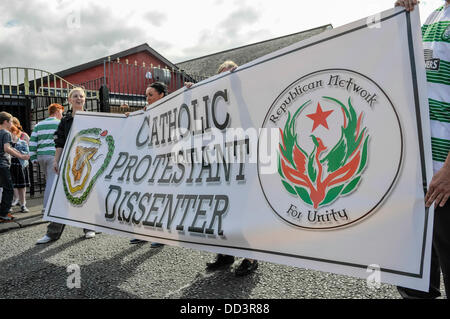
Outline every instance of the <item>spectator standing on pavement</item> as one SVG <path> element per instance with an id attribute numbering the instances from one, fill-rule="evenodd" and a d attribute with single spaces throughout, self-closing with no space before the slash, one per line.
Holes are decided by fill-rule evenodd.
<path id="1" fill-rule="evenodd" d="M 12 115 L 6 112 L 0 112 L 0 185 L 3 189 L 1 202 L 0 205 L 0 222 L 8 222 L 13 220 L 13 218 L 9 211 L 11 207 L 13 196 L 13 187 L 10 169 L 11 163 L 11 155 L 23 160 L 29 160 L 29 154 L 22 154 L 16 150 L 11 145 L 11 134 L 9 133 L 12 123 Z"/>
<path id="2" fill-rule="evenodd" d="M 425 197 L 427 208 L 435 203 L 433 237 L 430 276 L 430 287 L 428 292 L 424 292 L 398 287 L 399 291 L 403 298 L 435 298 L 440 296 L 440 270 L 442 270 L 447 298 L 450 294 L 450 165 L 450 31 L 450 0 L 447 0 L 429 16 L 422 28 L 422 37 L 426 58 L 436 61 L 440 67 L 436 69 L 432 65 L 426 70 L 427 74 L 429 106 L 430 114 L 433 163 L 434 174 Z M 403 6 L 408 11 L 412 11 L 418 0 L 399 0 L 395 2 L 395 6 Z"/>
<path id="3" fill-rule="evenodd" d="M 28 173 L 28 162 L 15 157 L 11 158 L 11 164 L 10 169 L 12 181 L 13 181 L 14 195 L 17 200 L 17 202 L 20 206 L 20 212 L 25 213 L 30 212 L 26 206 L 26 187 L 30 187 L 29 180 L 27 177 Z M 21 153 L 24 154 L 28 154 L 29 150 L 28 145 L 26 141 L 20 138 L 22 132 L 13 124 L 10 128 L 11 138 L 11 146 Z M 15 206 L 14 201 L 11 206 Z"/>
<path id="4" fill-rule="evenodd" d="M 56 174 L 59 174 L 59 161 L 73 122 L 74 116 L 76 112 L 84 110 L 85 100 L 86 95 L 83 88 L 78 87 L 73 89 L 69 92 L 68 99 L 71 108 L 61 120 L 56 131 L 54 136 L 55 148 L 55 155 L 53 163 L 53 168 Z M 48 226 L 46 235 L 38 240 L 36 244 L 45 244 L 59 239 L 66 225 L 54 222 L 51 222 Z M 95 238 L 95 231 L 84 229 L 85 237 L 86 239 Z"/>
<path id="5" fill-rule="evenodd" d="M 19 197 L 25 196 L 26 192 L 26 187 L 29 187 L 29 174 L 27 169 L 24 169 L 24 174 L 25 182 L 20 184 L 24 184 L 27 186 L 18 188 L 19 187 L 14 187 L 14 193 L 12 207 L 17 206 L 21 206 L 21 202 Z M 27 145 L 29 145 L 29 141 L 30 139 L 27 133 L 23 131 L 23 129 L 19 120 L 17 117 L 12 117 L 12 125 L 16 127 L 19 131 L 20 132 L 18 136 L 20 140 L 25 141 Z M 10 167 L 14 167 L 17 163 L 13 158 L 12 160 L 12 166 Z M 12 177 L 14 182 L 15 179 L 14 174 Z M 29 210 L 25 209 L 25 210 L 27 210 L 22 212 L 26 212 Z M 18 146 L 22 148 L 22 145 Z"/>
<path id="6" fill-rule="evenodd" d="M 32 132 L 29 145 L 30 155 L 30 161 L 35 164 L 38 163 L 45 175 L 46 181 L 46 185 L 44 195 L 44 203 L 43 207 L 45 211 L 55 175 L 56 176 L 53 166 L 55 155 L 55 149 L 54 134 L 57 129 L 63 114 L 64 107 L 59 104 L 53 103 L 48 108 L 48 118 L 36 124 Z"/>

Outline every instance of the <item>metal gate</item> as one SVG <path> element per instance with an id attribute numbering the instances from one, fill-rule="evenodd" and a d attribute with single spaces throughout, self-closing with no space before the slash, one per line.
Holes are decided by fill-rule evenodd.
<path id="1" fill-rule="evenodd" d="M 140 109 L 146 104 L 145 89 L 152 83 L 156 81 L 164 82 L 168 87 L 169 93 L 181 88 L 187 80 L 194 83 L 207 78 L 199 75 L 191 76 L 181 70 L 162 68 L 160 66 L 129 64 L 127 60 L 123 64 L 120 60 L 114 61 L 104 61 L 104 77 L 79 84 L 71 84 L 55 74 L 43 70 L 28 68 L 12 67 L 0 68 L 0 111 L 5 111 L 18 118 L 25 132 L 30 136 L 35 124 L 48 117 L 47 107 L 53 103 L 58 103 L 64 106 L 67 112 L 68 108 L 67 95 L 72 88 L 80 86 L 86 90 L 86 111 L 123 113 Z M 44 175 L 39 166 L 29 165 L 30 187 L 29 191 L 31 198 L 37 193 L 42 194 L 45 189 L 45 182 Z M 129 104 L 129 109 L 120 108 L 121 104 Z"/>
<path id="2" fill-rule="evenodd" d="M 103 77 L 89 82 L 89 87 L 96 90 L 103 89 L 107 98 L 101 100 L 105 103 L 105 108 L 115 113 L 121 113 L 138 110 L 146 105 L 146 99 L 145 92 L 148 86 L 157 81 L 165 83 L 168 88 L 168 93 L 173 92 L 184 86 L 185 82 L 191 82 L 195 83 L 207 78 L 206 76 L 196 75 L 189 75 L 182 70 L 163 68 L 159 65 L 147 65 L 143 62 L 141 66 L 138 62 L 131 63 L 127 60 L 121 62 L 119 58 L 113 61 L 110 59 L 104 61 L 103 66 L 104 71 Z M 130 107 L 129 109 L 119 108 L 121 104 L 126 104 Z"/>

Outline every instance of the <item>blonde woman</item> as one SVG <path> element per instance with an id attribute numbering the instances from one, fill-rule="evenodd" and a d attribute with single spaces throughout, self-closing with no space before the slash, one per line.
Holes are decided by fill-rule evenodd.
<path id="1" fill-rule="evenodd" d="M 67 113 L 61 120 L 55 133 L 55 156 L 53 164 L 53 167 L 56 173 L 59 174 L 59 168 L 58 164 L 65 144 L 69 134 L 73 121 L 74 116 L 76 112 L 84 110 L 85 100 L 86 95 L 83 88 L 78 87 L 71 90 L 68 96 L 68 101 L 71 109 Z M 44 244 L 59 239 L 64 229 L 65 225 L 53 222 L 51 222 L 48 226 L 46 235 L 37 241 L 37 244 Z M 84 229 L 85 237 L 86 239 L 95 238 L 95 231 Z"/>
<path id="2" fill-rule="evenodd" d="M 224 62 L 218 67 L 217 74 L 229 71 L 232 72 L 239 66 L 233 61 L 229 60 L 228 60 Z"/>
<path id="3" fill-rule="evenodd" d="M 217 71 L 217 74 L 229 71 L 232 72 L 239 66 L 234 62 L 230 60 L 227 60 L 220 65 Z M 184 84 L 186 88 L 190 88 L 195 84 L 192 82 L 185 82 L 185 84 Z"/>

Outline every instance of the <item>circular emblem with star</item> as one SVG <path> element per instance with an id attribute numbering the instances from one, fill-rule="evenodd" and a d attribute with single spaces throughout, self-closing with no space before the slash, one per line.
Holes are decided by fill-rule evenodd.
<path id="1" fill-rule="evenodd" d="M 265 118 L 258 144 L 258 173 L 261 186 L 268 204 L 279 217 L 289 224 L 308 229 L 334 229 L 347 226 L 361 220 L 375 212 L 392 190 L 400 170 L 403 156 L 403 142 L 402 131 L 398 115 L 393 104 L 380 86 L 368 77 L 354 71 L 337 69 L 315 72 L 298 79 L 282 92 L 272 104 Z M 276 150 L 272 149 L 276 145 Z"/>
<path id="2" fill-rule="evenodd" d="M 90 128 L 78 132 L 71 142 L 68 151 L 61 174 L 62 174 L 64 191 L 69 202 L 75 205 L 81 205 L 86 201 L 96 182 L 99 177 L 104 171 L 110 163 L 115 147 L 114 139 L 107 131 L 99 128 Z"/>

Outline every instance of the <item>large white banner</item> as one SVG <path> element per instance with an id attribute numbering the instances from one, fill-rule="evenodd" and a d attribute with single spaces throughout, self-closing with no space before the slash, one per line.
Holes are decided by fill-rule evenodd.
<path id="1" fill-rule="evenodd" d="M 425 71 L 418 10 L 409 14 L 399 8 L 380 13 L 379 20 L 364 19 L 327 32 L 241 66 L 235 72 L 219 74 L 188 89 L 180 89 L 154 104 L 147 110 L 133 113 L 127 118 L 121 115 L 83 112 L 77 114 L 60 163 L 60 173 L 55 183 L 45 216 L 46 220 L 157 242 L 353 276 L 424 290 L 428 289 L 428 282 L 433 213 L 424 208 L 424 188 L 432 174 Z"/>

